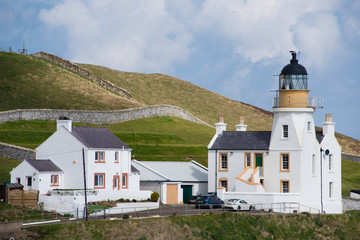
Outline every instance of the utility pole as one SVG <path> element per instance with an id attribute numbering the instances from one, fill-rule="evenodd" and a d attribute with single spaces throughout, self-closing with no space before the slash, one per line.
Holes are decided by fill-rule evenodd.
<path id="1" fill-rule="evenodd" d="M 86 189 L 87 191 L 86 182 L 86 177 L 85 162 L 85 157 L 84 148 L 82 148 L 83 165 L 83 172 L 84 184 L 84 188 L 85 204 L 85 221 L 88 221 L 87 206 L 87 193 Z"/>

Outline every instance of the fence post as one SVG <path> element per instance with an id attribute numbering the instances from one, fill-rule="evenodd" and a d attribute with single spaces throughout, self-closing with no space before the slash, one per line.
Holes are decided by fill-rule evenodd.
<path id="1" fill-rule="evenodd" d="M 105 213 L 106 209 L 104 206 L 104 219 L 106 219 L 106 211 Z"/>

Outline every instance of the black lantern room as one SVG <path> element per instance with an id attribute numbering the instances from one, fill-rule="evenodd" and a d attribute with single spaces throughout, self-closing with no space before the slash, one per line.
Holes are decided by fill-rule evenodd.
<path id="1" fill-rule="evenodd" d="M 308 75 L 306 70 L 305 67 L 300 64 L 298 64 L 298 60 L 296 58 L 296 52 L 292 51 L 290 51 L 292 58 L 290 61 L 290 64 L 287 65 L 283 68 L 279 77 L 279 90 L 307 90 L 308 88 Z"/>

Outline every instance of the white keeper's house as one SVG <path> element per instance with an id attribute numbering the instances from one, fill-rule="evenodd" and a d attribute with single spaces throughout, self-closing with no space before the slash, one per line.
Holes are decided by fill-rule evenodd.
<path id="1" fill-rule="evenodd" d="M 305 67 L 299 64 L 295 52 L 291 52 L 292 56 L 290 63 L 283 68 L 279 76 L 279 87 L 273 102 L 273 111 L 274 115 L 272 131 L 247 131 L 244 119 L 240 116 L 240 122 L 236 127 L 236 131 L 227 131 L 222 116 L 216 126 L 216 133 L 208 146 L 208 191 L 217 191 L 221 199 L 239 198 L 260 206 L 282 212 L 301 211 L 335 213 L 342 213 L 341 182 L 341 148 L 335 137 L 334 123 L 331 114 L 327 114 L 324 122 L 322 131 L 316 131 L 313 115 L 316 108 L 322 107 L 322 97 L 309 97 L 308 80 L 308 75 Z"/>
<path id="2" fill-rule="evenodd" d="M 75 191 L 80 191 L 84 189 L 84 181 L 86 178 L 86 188 L 92 192 L 87 201 L 112 200 L 121 198 L 128 199 L 147 199 L 151 193 L 150 191 L 140 191 L 140 173 L 135 167 L 131 166 L 131 149 L 106 128 L 80 127 L 76 127 L 72 126 L 72 121 L 64 117 L 57 121 L 57 130 L 36 149 L 36 159 L 26 159 L 10 172 L 12 183 L 19 183 L 24 185 L 24 190 L 34 189 L 39 191 L 40 196 L 53 195 L 58 195 L 59 191 L 64 190 L 68 192 Z"/>

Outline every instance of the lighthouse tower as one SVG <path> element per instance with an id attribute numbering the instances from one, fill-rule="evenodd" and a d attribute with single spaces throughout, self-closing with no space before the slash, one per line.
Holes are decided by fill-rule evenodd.
<path id="1" fill-rule="evenodd" d="M 316 135 L 313 115 L 315 108 L 323 106 L 316 106 L 314 98 L 309 98 L 308 79 L 308 75 L 305 67 L 298 63 L 295 52 L 291 50 L 292 58 L 289 64 L 283 68 L 279 76 L 279 88 L 275 97 L 273 108 L 274 117 L 269 150 L 269 159 L 272 163 L 268 164 L 268 171 L 274 174 L 265 184 L 267 191 L 294 194 L 300 194 L 300 203 L 320 210 L 321 189 L 320 161 L 318 161 L 320 153 L 320 147 L 319 143 L 316 139 Z"/>

